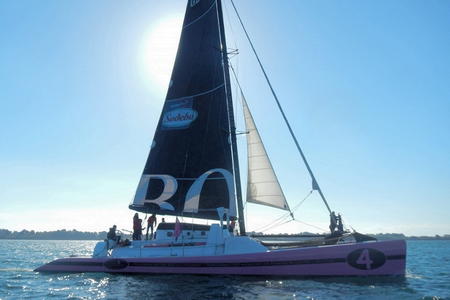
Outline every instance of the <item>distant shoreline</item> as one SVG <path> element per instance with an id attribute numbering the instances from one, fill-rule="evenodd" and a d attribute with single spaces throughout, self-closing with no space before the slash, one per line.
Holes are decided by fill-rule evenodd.
<path id="1" fill-rule="evenodd" d="M 9 240 L 105 240 L 107 233 L 106 231 L 96 232 L 88 232 L 78 231 L 74 229 L 72 230 L 65 230 L 65 229 L 53 231 L 30 231 L 26 230 L 18 231 L 12 231 L 5 229 L 0 229 L 0 240 L 8 239 Z M 450 234 L 429 236 L 406 236 L 400 233 L 380 233 L 376 234 L 368 234 L 380 240 L 404 239 L 407 240 L 450 240 Z M 301 235 L 319 236 L 321 235 L 307 232 L 303 232 L 299 234 L 281 234 L 277 235 L 269 234 L 264 235 L 264 237 L 271 238 L 275 237 L 294 238 L 298 237 Z M 260 235 L 262 233 L 257 233 L 253 232 L 248 235 L 256 234 Z"/>
<path id="2" fill-rule="evenodd" d="M 65 229 L 53 231 L 36 231 L 32 230 L 12 231 L 5 229 L 0 229 L 0 240 L 6 240 L 4 239 L 15 240 L 104 240 L 107 235 L 107 231 L 95 232 L 84 232 L 75 230 L 65 230 Z"/>
<path id="3" fill-rule="evenodd" d="M 381 233 L 377 234 L 366 234 L 373 237 L 379 240 L 396 240 L 400 239 L 409 240 L 450 240 L 450 235 L 448 234 L 444 235 L 426 236 L 407 236 L 403 234 L 395 233 Z M 292 238 L 301 237 L 303 233 L 301 234 L 280 234 L 282 235 L 274 234 L 267 234 L 260 236 L 258 233 L 258 237 L 277 238 Z M 311 237 L 314 237 L 314 234 L 312 234 L 306 233 L 307 236 L 311 235 Z M 324 235 L 317 234 L 317 236 L 322 236 Z"/>

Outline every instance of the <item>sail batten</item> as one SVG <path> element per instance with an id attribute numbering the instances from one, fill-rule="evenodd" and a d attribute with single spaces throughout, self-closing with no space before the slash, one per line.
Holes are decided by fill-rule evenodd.
<path id="1" fill-rule="evenodd" d="M 248 172 L 247 193 L 247 202 L 268 206 L 285 210 L 290 210 L 282 189 L 277 178 L 258 131 L 255 123 L 249 109 L 244 97 L 242 95 L 244 116 L 247 133 Z"/>
<path id="2" fill-rule="evenodd" d="M 168 99 L 167 101 L 183 99 L 182 98 L 196 97 L 208 94 L 213 92 L 220 88 L 224 87 L 225 84 L 223 83 L 213 88 L 206 91 L 201 92 L 194 95 L 190 95 L 177 98 L 172 99 Z"/>

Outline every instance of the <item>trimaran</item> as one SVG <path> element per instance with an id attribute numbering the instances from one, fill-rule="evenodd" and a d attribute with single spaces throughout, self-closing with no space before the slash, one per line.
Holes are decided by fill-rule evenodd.
<path id="1" fill-rule="evenodd" d="M 217 221 L 210 225 L 179 223 L 160 223 L 153 239 L 118 243 L 113 240 L 98 242 L 91 257 L 74 257 L 58 259 L 35 269 L 40 272 L 91 272 L 259 275 L 328 276 L 405 275 L 406 244 L 404 240 L 378 241 L 361 234 L 342 230 L 342 220 L 338 220 L 330 208 L 303 154 L 258 57 L 259 62 L 290 132 L 312 179 L 313 190 L 319 193 L 330 214 L 331 223 L 329 236 L 304 242 L 288 243 L 284 246 L 267 244 L 246 235 L 230 77 L 230 70 L 224 29 L 221 0 L 189 0 L 187 6 L 177 54 L 165 101 L 146 164 L 130 209 L 141 212 L 213 220 Z M 243 97 L 243 107 L 247 141 L 248 168 L 247 201 L 290 211 L 247 104 Z M 229 224 L 237 220 L 239 230 L 229 230 Z"/>

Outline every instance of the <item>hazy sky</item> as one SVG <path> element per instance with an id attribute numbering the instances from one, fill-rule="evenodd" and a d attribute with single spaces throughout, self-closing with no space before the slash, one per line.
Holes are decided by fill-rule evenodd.
<path id="1" fill-rule="evenodd" d="M 254 0 L 235 0 L 268 73 L 321 186 L 333 209 L 342 213 L 347 224 L 362 232 L 399 232 L 424 235 L 450 233 L 450 2 L 445 0 L 371 0 L 367 1 L 293 0 L 276 1 Z M 47 230 L 59 229 L 104 230 L 115 223 L 120 228 L 131 229 L 133 212 L 128 209 L 143 168 L 162 107 L 178 41 L 186 1 L 116 1 L 2 0 L 0 8 L 0 228 Z M 299 203 L 310 190 L 310 180 L 270 95 L 228 1 L 224 0 L 229 48 L 239 48 L 240 54 L 232 60 L 238 71 L 247 99 L 291 207 Z M 296 219 L 326 229 L 328 224 L 327 212 L 318 195 L 314 194 L 295 212 Z M 248 204 L 246 212 L 248 230 L 258 229 L 284 213 L 278 210 Z M 291 222 L 272 230 L 276 232 L 318 231 L 314 228 L 298 222 Z M 238 129 L 243 130 L 243 118 L 237 110 Z M 241 166 L 245 174 L 245 158 Z"/>

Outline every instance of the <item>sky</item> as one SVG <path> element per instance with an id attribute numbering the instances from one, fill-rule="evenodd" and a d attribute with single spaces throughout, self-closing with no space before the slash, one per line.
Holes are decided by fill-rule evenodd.
<path id="1" fill-rule="evenodd" d="M 443 0 L 377 0 L 359 1 L 291 0 L 279 1 L 257 0 L 234 0 L 286 113 L 332 210 L 342 213 L 345 225 L 364 233 L 399 232 L 411 235 L 450 234 L 450 2 Z M 186 1 L 112 1 L 2 0 L 0 6 L 0 228 L 38 230 L 70 229 L 100 231 L 117 224 L 118 228 L 131 229 L 133 212 L 128 209 L 144 166 L 164 100 L 178 42 Z M 311 181 L 278 111 L 229 2 L 225 0 L 224 6 L 228 48 L 239 49 L 239 54 L 230 60 L 238 72 L 247 100 L 289 203 L 293 208 L 311 191 Z M 266 232 L 317 232 L 328 227 L 328 213 L 317 194 L 313 193 L 294 213 L 297 220 L 272 228 Z M 247 203 L 245 215 L 248 230 L 260 230 L 284 212 Z M 245 139 L 239 136 L 241 155 L 241 172 L 245 174 Z M 245 130 L 237 98 L 235 104 L 238 130 Z"/>

